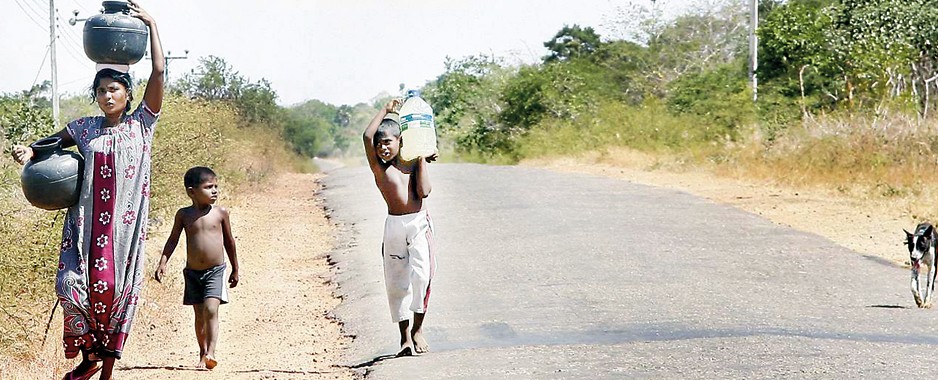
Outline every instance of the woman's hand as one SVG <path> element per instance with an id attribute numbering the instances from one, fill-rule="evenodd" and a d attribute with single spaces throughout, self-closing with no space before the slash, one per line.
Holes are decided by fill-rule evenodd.
<path id="1" fill-rule="evenodd" d="M 142 8 L 140 6 L 138 2 L 134 0 L 128 0 L 129 6 L 131 11 L 130 15 L 139 19 L 143 21 L 145 25 L 150 26 L 154 24 L 155 20 Z"/>
<path id="2" fill-rule="evenodd" d="M 11 152 L 12 158 L 18 163 L 22 165 L 29 161 L 33 156 L 33 152 L 31 147 L 20 145 L 14 145 Z"/>

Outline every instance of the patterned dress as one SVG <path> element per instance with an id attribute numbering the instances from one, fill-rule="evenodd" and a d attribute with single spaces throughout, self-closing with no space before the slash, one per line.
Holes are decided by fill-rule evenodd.
<path id="1" fill-rule="evenodd" d="M 144 277 L 145 244 L 149 208 L 151 147 L 157 115 L 143 102 L 117 126 L 107 127 L 103 116 L 81 118 L 68 123 L 66 130 L 71 135 L 84 159 L 84 173 L 80 198 L 77 204 L 69 208 L 63 230 L 56 285 L 56 289 L 64 314 L 64 348 L 66 358 L 74 358 L 83 350 L 99 355 L 120 358 L 136 309 Z"/>

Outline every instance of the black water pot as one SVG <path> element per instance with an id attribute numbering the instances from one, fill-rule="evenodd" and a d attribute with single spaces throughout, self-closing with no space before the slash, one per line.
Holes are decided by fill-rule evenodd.
<path id="1" fill-rule="evenodd" d="M 148 28 L 141 20 L 129 15 L 129 4 L 125 1 L 103 1 L 103 14 L 94 15 L 85 21 L 83 32 L 83 47 L 88 58 L 97 63 L 120 64 L 133 64 L 139 61 L 144 55 L 147 47 L 148 35 Z"/>
<path id="2" fill-rule="evenodd" d="M 82 156 L 72 151 L 61 148 L 61 137 L 50 137 L 35 142 L 30 145 L 34 155 L 25 165 L 21 174 L 21 183 L 24 195 L 33 206 L 48 210 L 55 210 L 69 207 L 77 203 L 80 195 L 84 164 Z"/>

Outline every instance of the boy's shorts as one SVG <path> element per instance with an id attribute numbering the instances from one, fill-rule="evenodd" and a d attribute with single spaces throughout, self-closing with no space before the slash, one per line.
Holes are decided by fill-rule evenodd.
<path id="1" fill-rule="evenodd" d="M 226 264 L 224 263 L 217 266 L 203 270 L 193 270 L 186 267 L 183 271 L 185 282 L 184 300 L 183 301 L 184 305 L 189 305 L 202 304 L 206 298 L 216 298 L 220 300 L 222 305 L 228 303 L 228 294 L 225 279 Z"/>

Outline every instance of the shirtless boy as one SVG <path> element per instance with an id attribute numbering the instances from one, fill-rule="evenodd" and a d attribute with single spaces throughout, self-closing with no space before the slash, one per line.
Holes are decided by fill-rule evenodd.
<path id="1" fill-rule="evenodd" d="M 160 282 L 164 276 L 167 263 L 175 249 L 182 231 L 186 232 L 187 260 L 183 272 L 185 283 L 184 304 L 193 306 L 195 317 L 195 330 L 200 350 L 200 360 L 196 368 L 213 369 L 217 364 L 215 357 L 215 351 L 219 330 L 219 321 L 218 312 L 220 304 L 228 303 L 228 293 L 224 283 L 224 276 L 226 268 L 225 257 L 226 251 L 232 268 L 228 281 L 231 288 L 236 287 L 239 281 L 239 268 L 234 239 L 231 232 L 228 209 L 213 205 L 218 198 L 217 176 L 211 169 L 204 167 L 194 167 L 185 172 L 184 179 L 187 195 L 192 199 L 192 205 L 178 210 L 175 215 L 173 227 L 164 247 L 159 265 L 155 274 L 155 279 Z"/>
<path id="2" fill-rule="evenodd" d="M 363 142 L 366 156 L 377 186 L 386 202 L 388 215 L 386 219 L 383 240 L 383 257 L 386 287 L 392 319 L 399 326 L 401 347 L 398 356 L 408 356 L 428 352 L 429 347 L 422 330 L 429 300 L 431 280 L 434 274 L 436 264 L 433 249 L 433 225 L 422 201 L 429 195 L 431 188 L 427 164 L 436 160 L 437 153 L 408 162 L 403 162 L 399 156 L 401 144 L 407 144 L 400 138 L 400 127 L 393 114 L 400 100 L 393 100 L 376 114 L 363 133 Z M 413 325 L 409 323 L 413 312 Z"/>

